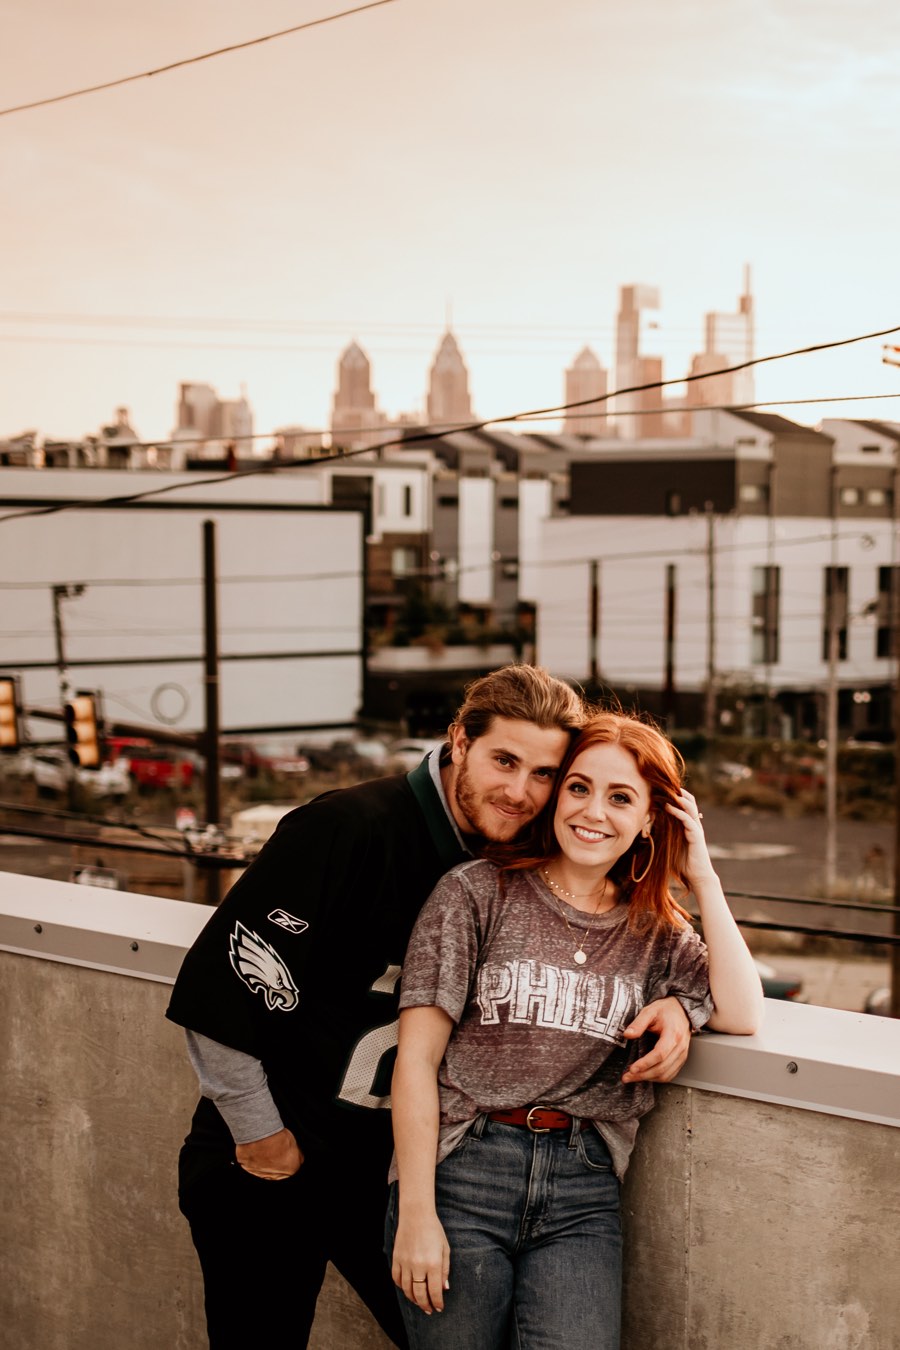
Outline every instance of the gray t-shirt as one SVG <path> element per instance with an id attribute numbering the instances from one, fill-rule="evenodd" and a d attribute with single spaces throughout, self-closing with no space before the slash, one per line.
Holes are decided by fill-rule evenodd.
<path id="1" fill-rule="evenodd" d="M 672 994 L 679 998 L 694 1029 L 702 1027 L 712 1013 L 706 947 L 690 925 L 662 928 L 641 936 L 629 929 L 627 904 L 593 917 L 564 904 L 534 872 L 500 872 L 488 861 L 474 861 L 455 868 L 439 882 L 417 920 L 403 966 L 400 1007 L 440 1006 L 455 1023 L 439 1073 L 440 1119 L 438 1161 L 449 1154 L 481 1112 L 540 1104 L 592 1121 L 609 1145 L 617 1175 L 623 1177 L 641 1116 L 653 1107 L 653 1086 L 647 1083 L 621 1084 L 621 1074 L 650 1047 L 650 1043 L 626 1041 L 621 1033 L 647 1002 Z M 588 960 L 582 967 L 574 961 L 574 951 L 583 939 Z"/>

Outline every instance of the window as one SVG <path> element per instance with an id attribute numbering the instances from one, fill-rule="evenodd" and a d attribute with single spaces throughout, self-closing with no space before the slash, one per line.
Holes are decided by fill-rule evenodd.
<path id="1" fill-rule="evenodd" d="M 417 571 L 417 554 L 415 548 L 405 546 L 392 548 L 391 561 L 392 577 L 405 577 Z"/>
<path id="2" fill-rule="evenodd" d="M 412 486 L 407 484 L 403 486 L 403 503 L 402 512 L 403 516 L 409 518 L 412 514 Z"/>
<path id="3" fill-rule="evenodd" d="M 822 658 L 827 662 L 830 658 L 830 641 L 832 630 L 837 634 L 837 659 L 844 662 L 847 658 L 847 635 L 849 588 L 849 569 L 845 567 L 825 567 L 824 572 L 823 636 Z"/>
<path id="4" fill-rule="evenodd" d="M 437 504 L 439 507 L 454 508 L 458 507 L 458 497 L 454 495 L 442 495 L 437 497 Z"/>
<path id="5" fill-rule="evenodd" d="M 745 482 L 740 485 L 739 494 L 739 498 L 742 503 L 749 504 L 757 504 L 764 503 L 767 499 L 767 489 L 765 484 L 757 483 Z"/>
<path id="6" fill-rule="evenodd" d="M 868 488 L 865 494 L 865 501 L 868 506 L 883 507 L 889 504 L 890 495 L 888 491 L 882 488 Z"/>
<path id="7" fill-rule="evenodd" d="M 776 664 L 779 659 L 780 600 L 780 568 L 776 566 L 754 566 L 752 570 L 752 611 L 751 660 L 756 664 Z"/>
<path id="8" fill-rule="evenodd" d="M 666 514 L 673 516 L 680 514 L 682 510 L 682 501 L 681 494 L 674 490 L 668 490 L 666 494 Z"/>
<path id="9" fill-rule="evenodd" d="M 845 487 L 840 489 L 840 501 L 842 505 L 849 506 L 859 505 L 861 500 L 861 494 L 859 488 L 853 487 Z"/>
<path id="10" fill-rule="evenodd" d="M 898 630 L 900 630 L 900 567 L 881 566 L 878 570 L 878 586 L 876 640 L 876 657 L 900 657 L 900 642 L 898 642 Z"/>
<path id="11" fill-rule="evenodd" d="M 860 447 L 862 453 L 880 453 L 881 446 L 877 444 L 867 444 Z"/>

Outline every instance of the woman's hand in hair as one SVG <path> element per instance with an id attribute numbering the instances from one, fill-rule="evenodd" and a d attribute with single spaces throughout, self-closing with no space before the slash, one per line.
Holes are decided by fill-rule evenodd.
<path id="1" fill-rule="evenodd" d="M 731 913 L 720 882 L 710 858 L 702 826 L 702 816 L 691 793 L 682 791 L 679 805 L 667 804 L 667 811 L 682 822 L 687 849 L 684 871 L 698 905 L 704 940 L 707 946 L 710 988 L 715 1008 L 708 1023 L 709 1029 L 734 1034 L 751 1035 L 758 1030 L 764 1014 L 761 984 L 751 955 Z"/>
<path id="2" fill-rule="evenodd" d="M 716 876 L 715 870 L 709 852 L 702 823 L 703 819 L 694 795 L 682 789 L 678 806 L 667 802 L 666 811 L 682 823 L 686 848 L 685 871 L 692 886 Z"/>

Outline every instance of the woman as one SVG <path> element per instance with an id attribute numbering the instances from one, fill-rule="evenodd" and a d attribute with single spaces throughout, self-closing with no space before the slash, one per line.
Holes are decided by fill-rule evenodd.
<path id="1" fill-rule="evenodd" d="M 398 1056 L 393 1085 L 395 1161 L 386 1243 L 411 1346 L 447 1350 L 613 1350 L 619 1344 L 621 1240 L 617 1197 L 640 1118 L 652 1106 L 652 1086 L 628 1080 L 627 1068 L 643 1051 L 622 1033 L 646 1001 L 677 995 L 694 1027 L 751 1035 L 760 1023 L 761 985 L 710 861 L 696 802 L 682 787 L 683 761 L 656 729 L 629 715 L 597 712 L 580 732 L 561 767 L 551 802 L 528 845 L 506 847 L 505 856 L 464 864 L 441 880 L 419 917 L 404 962 Z M 706 942 L 702 943 L 669 890 L 672 880 L 693 892 L 699 905 Z"/>

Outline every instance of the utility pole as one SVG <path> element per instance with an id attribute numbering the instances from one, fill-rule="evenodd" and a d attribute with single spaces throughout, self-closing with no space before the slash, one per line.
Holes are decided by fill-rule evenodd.
<path id="1" fill-rule="evenodd" d="M 775 589 L 776 574 L 774 556 L 775 484 L 776 464 L 774 448 L 771 448 L 767 470 L 766 574 L 764 605 L 764 672 L 765 686 L 763 724 L 763 734 L 766 739 L 778 737 L 778 729 L 775 723 L 777 705 L 773 697 L 772 676 L 772 665 L 777 662 L 776 642 L 777 624 L 777 593 Z"/>
<path id="2" fill-rule="evenodd" d="M 676 571 L 675 564 L 669 563 L 666 567 L 665 639 L 665 665 L 662 710 L 667 730 L 671 730 L 671 725 L 675 710 L 675 665 L 674 658 L 676 611 L 676 585 L 675 581 Z"/>
<path id="3" fill-rule="evenodd" d="M 893 930 L 895 935 L 900 937 L 900 569 L 897 562 L 898 516 L 900 509 L 897 496 L 900 491 L 900 446 L 895 445 L 894 456 L 891 558 L 888 595 L 889 651 L 893 672 L 892 718 L 895 755 L 894 760 L 894 803 L 895 825 L 894 852 L 894 903 Z M 890 1015 L 900 1019 L 900 945 L 893 945 L 890 950 L 891 978 Z"/>
<path id="4" fill-rule="evenodd" d="M 52 586 L 52 596 L 55 642 L 61 707 L 66 704 L 69 688 L 66 666 L 64 633 L 61 609 L 61 600 L 80 597 L 85 591 L 84 584 L 57 584 Z"/>
<path id="5" fill-rule="evenodd" d="M 205 659 L 204 687 L 205 695 L 205 723 L 204 738 L 206 813 L 207 824 L 217 825 L 221 814 L 220 789 L 219 651 L 218 644 L 216 547 L 215 521 L 207 520 L 203 524 L 204 647 Z M 208 904 L 217 905 L 221 898 L 220 873 L 212 868 L 206 872 Z"/>
<path id="6" fill-rule="evenodd" d="M 838 713 L 839 599 L 837 556 L 837 467 L 832 464 L 830 481 L 831 503 L 831 540 L 829 582 L 826 588 L 827 620 L 827 675 L 825 709 L 825 848 L 824 874 L 825 893 L 828 898 L 834 893 L 836 878 L 837 768 Z"/>
<path id="7" fill-rule="evenodd" d="M 894 771 L 895 791 L 894 811 L 895 815 L 894 860 L 894 903 L 893 927 L 894 935 L 900 937 L 900 578 L 897 574 L 897 568 L 892 568 L 889 593 L 891 650 L 897 656 L 893 694 Z M 890 1016 L 900 1019 L 900 945 L 894 945 L 890 948 L 891 974 Z"/>
<path id="8" fill-rule="evenodd" d="M 715 530 L 714 505 L 712 501 L 706 501 L 704 505 L 706 524 L 707 601 L 706 685 L 705 690 L 704 728 L 707 738 L 711 740 L 715 737 L 717 729 L 716 706 L 716 678 L 715 659 L 716 655 L 715 600 Z"/>
<path id="9" fill-rule="evenodd" d="M 589 628 L 590 632 L 589 659 L 590 682 L 595 691 L 599 683 L 600 609 L 600 561 L 595 559 L 590 562 Z"/>

